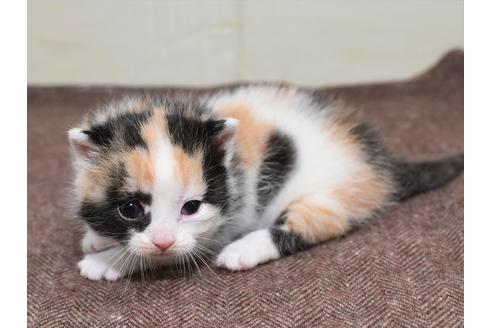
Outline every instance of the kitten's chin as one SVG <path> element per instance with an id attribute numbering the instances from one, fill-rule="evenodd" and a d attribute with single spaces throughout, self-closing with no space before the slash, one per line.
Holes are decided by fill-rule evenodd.
<path id="1" fill-rule="evenodd" d="M 153 254 L 149 255 L 148 258 L 157 263 L 165 265 L 174 264 L 176 261 L 177 256 L 175 253 L 169 252 L 171 253 L 167 253 Z"/>

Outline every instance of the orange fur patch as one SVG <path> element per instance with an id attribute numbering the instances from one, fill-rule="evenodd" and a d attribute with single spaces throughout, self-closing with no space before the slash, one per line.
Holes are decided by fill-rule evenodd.
<path id="1" fill-rule="evenodd" d="M 134 184 L 134 187 L 139 190 L 147 192 L 151 192 L 154 183 L 154 179 L 155 171 L 153 166 L 153 162 L 150 155 L 147 151 L 141 150 L 134 150 L 128 154 L 129 159 L 127 163 L 127 169 L 131 180 Z"/>
<path id="2" fill-rule="evenodd" d="M 191 156 L 184 152 L 182 148 L 175 147 L 173 150 L 173 155 L 176 165 L 177 174 L 181 177 L 185 188 L 189 187 L 191 183 L 192 184 L 199 184 L 200 188 L 204 190 L 205 186 L 203 182 L 203 178 L 202 159 L 203 156 L 201 152 L 198 152 L 192 156 Z"/>
<path id="3" fill-rule="evenodd" d="M 96 169 L 89 171 L 79 179 L 78 184 L 82 186 L 83 197 L 90 200 L 97 201 L 104 199 L 106 190 L 110 181 L 111 171 L 120 165 L 120 163 L 124 163 L 128 174 L 128 183 L 130 188 L 145 192 L 151 193 L 153 186 L 155 173 L 151 154 L 145 150 L 141 149 L 136 149 L 129 151 L 115 154 L 111 159 L 100 164 Z"/>
<path id="4" fill-rule="evenodd" d="M 255 117 L 252 112 L 248 109 L 247 105 L 235 105 L 231 106 L 226 106 L 215 111 L 224 117 L 234 118 L 239 120 L 238 130 L 236 136 L 238 150 L 241 160 L 240 164 L 243 169 L 251 169 L 261 162 L 266 150 L 267 143 L 273 129 L 271 125 L 262 121 Z"/>
<path id="5" fill-rule="evenodd" d="M 107 183 L 107 175 L 103 171 L 97 170 L 92 171 L 88 171 L 79 178 L 77 182 L 81 189 L 83 199 L 87 199 L 93 201 L 100 201 L 104 199 L 105 187 Z"/>
<path id="6" fill-rule="evenodd" d="M 315 204 L 305 199 L 300 199 L 300 200 L 293 202 L 288 208 L 286 225 L 287 224 L 288 229 L 299 234 L 310 244 L 314 244 L 338 236 L 342 235 L 351 227 L 346 217 L 335 212 L 326 207 Z"/>
<path id="7" fill-rule="evenodd" d="M 327 130 L 329 134 L 330 142 L 336 142 L 343 145 L 345 147 L 350 151 L 355 153 L 362 154 L 362 150 L 360 142 L 356 140 L 356 137 L 350 131 L 357 126 L 357 122 L 352 118 L 352 113 L 350 108 L 341 107 L 343 108 L 329 118 L 329 124 Z"/>
<path id="8" fill-rule="evenodd" d="M 349 216 L 355 219 L 364 219 L 368 217 L 383 205 L 384 205 L 393 189 L 388 179 L 378 175 L 368 169 L 368 170 L 360 172 L 350 179 L 351 181 L 332 193 L 332 197 L 342 205 L 348 213 Z"/>
<path id="9" fill-rule="evenodd" d="M 142 137 L 150 149 L 155 149 L 157 146 L 157 138 L 160 136 L 167 136 L 167 123 L 165 120 L 163 112 L 159 109 L 155 109 L 153 115 L 149 121 L 141 127 L 141 133 Z"/>

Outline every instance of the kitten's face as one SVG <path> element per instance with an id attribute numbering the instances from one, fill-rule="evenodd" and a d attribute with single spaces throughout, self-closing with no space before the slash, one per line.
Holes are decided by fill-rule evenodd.
<path id="1" fill-rule="evenodd" d="M 163 110 L 152 109 L 147 111 L 113 115 L 90 123 L 82 129 L 76 128 L 69 131 L 70 140 L 76 155 L 75 160 L 76 174 L 75 191 L 80 217 L 88 223 L 90 227 L 101 235 L 108 236 L 125 245 L 135 254 L 150 257 L 157 261 L 172 262 L 180 255 L 192 253 L 209 245 L 215 233 L 224 220 L 223 216 L 229 204 L 227 185 L 226 155 L 231 147 L 236 124 L 235 120 L 207 120 L 179 115 L 166 115 Z"/>

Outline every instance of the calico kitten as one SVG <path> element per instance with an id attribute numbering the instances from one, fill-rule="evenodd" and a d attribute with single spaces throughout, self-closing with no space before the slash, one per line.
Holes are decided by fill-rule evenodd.
<path id="1" fill-rule="evenodd" d="M 95 280 L 114 280 L 146 268 L 148 264 L 177 265 L 182 261 L 201 261 L 213 254 L 216 265 L 232 270 L 246 270 L 346 233 L 354 226 L 370 218 L 387 205 L 439 186 L 458 175 L 463 170 L 463 154 L 434 162 L 411 163 L 394 159 L 386 154 L 373 131 L 367 126 L 351 118 L 340 104 L 322 98 L 315 92 L 303 91 L 293 87 L 252 86 L 233 89 L 198 99 L 188 97 L 128 98 L 112 104 L 87 118 L 79 127 L 68 132 L 74 155 L 75 178 L 73 199 L 77 216 L 84 222 L 86 231 L 81 246 L 86 255 L 78 264 L 82 276 Z"/>

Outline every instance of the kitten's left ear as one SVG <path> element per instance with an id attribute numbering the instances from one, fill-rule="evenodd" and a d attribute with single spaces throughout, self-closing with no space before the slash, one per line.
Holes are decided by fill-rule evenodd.
<path id="1" fill-rule="evenodd" d="M 209 121 L 209 134 L 216 142 L 225 147 L 227 145 L 233 140 L 238 128 L 239 120 L 232 118 L 225 118 L 225 119 Z"/>
<path id="2" fill-rule="evenodd" d="M 68 135 L 71 146 L 78 158 L 86 160 L 90 159 L 91 157 L 99 151 L 99 147 L 92 141 L 86 131 L 79 128 L 73 128 L 68 131 Z"/>

